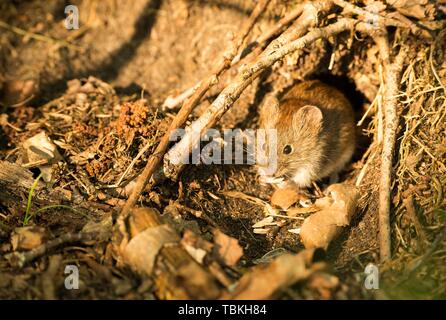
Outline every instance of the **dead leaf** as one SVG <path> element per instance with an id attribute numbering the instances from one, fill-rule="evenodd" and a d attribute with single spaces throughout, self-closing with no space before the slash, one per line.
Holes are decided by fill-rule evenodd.
<path id="1" fill-rule="evenodd" d="M 1 114 L 0 115 L 0 126 L 4 127 L 8 125 L 9 124 L 8 119 L 8 114 L 3 113 Z"/>
<path id="2" fill-rule="evenodd" d="M 56 146 L 44 131 L 43 131 L 26 140 L 23 144 L 23 148 L 25 152 L 23 161 L 26 162 L 22 165 L 28 168 L 38 167 L 42 173 L 42 178 L 47 182 L 51 181 L 52 169 L 50 165 L 58 161 L 62 158 L 59 153 Z"/>
<path id="3" fill-rule="evenodd" d="M 238 240 L 227 235 L 217 229 L 214 229 L 214 237 L 215 247 L 218 255 L 226 265 L 230 266 L 234 266 L 243 255 L 243 248 L 239 245 Z"/>
<path id="4" fill-rule="evenodd" d="M 268 234 L 268 233 L 270 229 L 268 228 L 257 228 L 253 230 L 253 233 L 256 234 Z"/>
<path id="5" fill-rule="evenodd" d="M 288 229 L 288 232 L 295 234 L 300 234 L 300 228 L 296 228 L 292 229 Z"/>
<path id="6" fill-rule="evenodd" d="M 143 274 L 151 275 L 153 270 L 154 264 L 159 251 L 164 245 L 171 243 L 178 243 L 180 240 L 178 236 L 170 226 L 165 224 L 159 226 L 151 227 L 141 232 L 131 239 L 125 248 L 123 254 L 125 261 L 136 271 Z"/>
<path id="7" fill-rule="evenodd" d="M 200 248 L 197 248 L 187 244 L 182 245 L 192 258 L 200 264 L 203 264 L 204 258 L 207 254 L 208 253 L 204 250 Z"/>
<path id="8" fill-rule="evenodd" d="M 312 264 L 315 251 L 312 249 L 301 251 L 298 255 L 290 254 L 284 254 L 274 258 L 271 262 L 266 265 L 260 265 L 253 267 L 247 272 L 242 277 L 238 282 L 234 292 L 224 294 L 222 299 L 251 300 L 259 300 L 270 299 L 279 290 L 292 285 L 307 278 L 317 270 L 322 269 L 325 265 L 320 263 Z"/>
<path id="9" fill-rule="evenodd" d="M 186 229 L 181 240 L 181 244 L 185 249 L 198 263 L 202 264 L 204 258 L 208 253 L 212 252 L 213 244 L 207 241 L 196 235 L 190 230 Z"/>
<path id="10" fill-rule="evenodd" d="M 306 283 L 306 287 L 311 290 L 315 290 L 319 295 L 317 298 L 324 300 L 333 299 L 333 295 L 336 289 L 339 287 L 340 283 L 339 278 L 333 275 L 327 273 L 321 272 L 317 272 L 310 277 Z"/>
<path id="11" fill-rule="evenodd" d="M 272 204 L 285 210 L 298 201 L 300 198 L 299 194 L 295 189 L 291 188 L 287 188 L 283 189 L 277 189 L 273 194 L 271 198 L 271 204 Z"/>
<path id="12" fill-rule="evenodd" d="M 128 220 L 129 228 L 131 239 L 128 243 L 122 243 L 121 253 L 124 260 L 132 269 L 141 274 L 151 275 L 154 267 L 154 264 L 159 252 L 164 245 L 169 244 L 178 243 L 180 239 L 176 232 L 168 225 L 159 220 L 159 213 L 156 209 L 150 208 L 134 208 Z"/>
<path id="13" fill-rule="evenodd" d="M 30 250 L 35 248 L 41 245 L 46 236 L 45 228 L 41 227 L 33 226 L 24 227 L 16 228 L 13 232 L 11 236 L 11 244 L 14 251 L 21 250 Z"/>
<path id="14" fill-rule="evenodd" d="M 91 150 L 93 150 L 93 147 L 91 147 L 84 151 L 76 154 L 70 157 L 71 162 L 75 163 L 73 164 L 83 165 L 87 163 L 88 161 L 89 160 L 94 159 L 95 155 L 96 157 L 96 152 L 92 152 Z"/>

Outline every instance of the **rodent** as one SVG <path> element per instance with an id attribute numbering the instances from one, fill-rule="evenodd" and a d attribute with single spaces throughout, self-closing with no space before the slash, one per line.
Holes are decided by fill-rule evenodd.
<path id="1" fill-rule="evenodd" d="M 355 149 L 356 140 L 355 136 L 356 128 L 353 108 L 344 94 L 337 89 L 318 80 L 313 80 L 302 82 L 294 86 L 279 100 L 270 101 L 262 106 L 260 112 L 260 127 L 266 129 L 277 129 L 277 165 L 275 169 L 270 166 L 270 158 L 266 156 L 266 161 L 257 164 L 261 181 L 278 184 L 279 188 L 294 186 L 301 188 L 309 187 L 313 182 L 329 176 L 333 178 L 350 161 Z M 262 147 L 268 156 L 269 141 L 267 133 L 266 144 Z"/>

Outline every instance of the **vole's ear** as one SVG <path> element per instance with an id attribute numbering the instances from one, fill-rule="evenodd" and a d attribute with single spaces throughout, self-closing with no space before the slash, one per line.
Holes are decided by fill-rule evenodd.
<path id="1" fill-rule="evenodd" d="M 261 106 L 260 111 L 260 123 L 263 128 L 271 128 L 275 127 L 277 120 L 277 119 L 279 112 L 279 102 L 277 98 L 275 96 L 271 95 L 271 96 L 267 97 L 264 102 Z"/>
<path id="2" fill-rule="evenodd" d="M 323 120 L 323 115 L 321 109 L 316 106 L 310 105 L 306 105 L 298 110 L 293 117 L 293 127 L 297 129 L 298 128 L 306 127 L 310 130 L 314 130 L 318 131 L 322 128 Z"/>

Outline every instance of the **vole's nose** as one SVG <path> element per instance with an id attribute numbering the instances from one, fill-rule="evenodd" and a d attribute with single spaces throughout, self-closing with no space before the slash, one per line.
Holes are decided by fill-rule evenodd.
<path id="1" fill-rule="evenodd" d="M 258 171 L 259 175 L 264 176 L 273 176 L 275 172 L 274 168 L 273 168 L 269 166 L 265 167 L 258 167 Z"/>

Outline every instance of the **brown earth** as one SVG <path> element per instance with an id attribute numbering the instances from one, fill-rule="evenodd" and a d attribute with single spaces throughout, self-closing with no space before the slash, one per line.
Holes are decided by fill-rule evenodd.
<path id="1" fill-rule="evenodd" d="M 0 81 L 32 80 L 37 87 L 32 100 L 12 106 L 2 104 L 0 113 L 7 113 L 10 125 L 0 127 L 0 160 L 21 161 L 21 154 L 17 149 L 23 141 L 44 129 L 58 146 L 65 162 L 57 164 L 58 169 L 52 179 L 50 187 L 67 195 L 70 200 L 69 205 L 83 213 L 59 208 L 47 210 L 32 218 L 31 223 L 45 228 L 50 239 L 69 232 L 79 232 L 88 221 L 99 221 L 111 214 L 115 217 L 125 199 L 122 190 L 109 187 L 117 182 L 146 142 L 153 141 L 154 146 L 175 113 L 158 108 L 167 96 L 179 94 L 207 75 L 253 7 L 250 1 L 229 0 L 221 1 L 152 0 L 118 1 L 72 1 L 80 8 L 81 29 L 67 31 L 63 26 L 65 1 L 14 1 L 0 3 L 1 21 L 31 32 L 46 34 L 47 40 L 38 40 L 2 29 L 0 36 Z M 252 225 L 265 217 L 263 206 L 227 194 L 234 191 L 268 201 L 273 189 L 259 184 L 254 167 L 236 165 L 188 166 L 178 182 L 164 181 L 145 196 L 142 204 L 163 211 L 171 201 L 178 201 L 183 207 L 180 228 L 190 228 L 208 239 L 212 238 L 208 223 L 187 213 L 190 209 L 202 211 L 225 233 L 239 240 L 245 252 L 238 266 L 239 271 L 254 264 L 268 253 L 283 250 L 297 252 L 303 248 L 298 235 L 287 231 L 300 225 L 299 221 L 287 220 L 266 235 L 253 234 Z M 4 260 L 0 260 L 0 299 L 25 298 L 86 298 L 153 299 L 151 279 L 142 280 L 128 269 L 116 266 L 107 252 L 107 245 L 86 246 L 73 244 L 50 252 L 21 269 L 13 268 Z M 377 92 L 379 81 L 373 59 L 363 59 L 373 48 L 369 39 L 354 41 L 350 47 L 351 36 L 344 33 L 338 40 L 334 66 L 327 70 L 334 44 L 324 41 L 310 46 L 300 58 L 292 55 L 263 74 L 252 84 L 219 123 L 220 128 L 253 128 L 257 126 L 258 106 L 269 91 L 282 91 L 297 81 L 308 78 L 317 78 L 341 88 L 349 97 L 354 106 L 359 120 Z M 360 186 L 360 209 L 353 222 L 327 251 L 332 273 L 340 279 L 340 285 L 330 293 L 330 298 L 371 298 L 374 294 L 363 287 L 363 272 L 367 263 L 379 261 L 377 209 L 379 162 L 370 163 L 369 172 Z M 10 253 L 9 234 L 11 230 L 22 225 L 26 197 L 14 208 L 0 203 L 0 253 Z M 342 174 L 341 181 L 355 182 L 364 163 L 362 158 L 374 137 L 366 129 L 374 124 L 370 116 L 359 132 L 361 137 L 353 161 Z M 249 42 L 271 26 L 293 5 L 292 1 L 274 1 L 252 32 Z M 80 266 L 81 290 L 63 290 L 63 267 L 66 263 Z M 320 298 L 321 294 L 300 284 L 280 294 L 281 298 Z M 194 117 L 198 116 L 237 71 L 231 69 L 194 112 Z M 128 182 L 143 168 L 148 154 L 154 150 L 153 146 L 135 164 L 124 180 Z M 65 39 L 78 47 L 73 47 L 50 39 Z M 359 80 L 364 73 L 370 75 L 365 84 Z M 318 184 L 323 189 L 327 184 L 326 180 Z M 39 171 L 33 170 L 35 179 Z"/>

